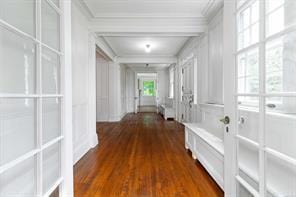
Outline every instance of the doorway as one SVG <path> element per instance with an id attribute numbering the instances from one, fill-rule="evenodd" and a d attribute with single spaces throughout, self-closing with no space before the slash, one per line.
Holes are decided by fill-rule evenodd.
<path id="1" fill-rule="evenodd" d="M 137 105 L 138 112 L 157 112 L 157 100 L 158 96 L 157 73 L 136 73 L 137 77 L 136 76 L 137 83 L 136 87 L 136 91 L 138 98 L 136 105 Z"/>

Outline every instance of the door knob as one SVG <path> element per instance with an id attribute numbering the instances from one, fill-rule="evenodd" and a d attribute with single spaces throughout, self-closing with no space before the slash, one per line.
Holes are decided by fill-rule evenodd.
<path id="1" fill-rule="evenodd" d="M 228 125 L 230 122 L 230 118 L 227 116 L 226 116 L 222 119 L 220 119 L 220 122 L 225 123 L 223 124 Z"/>

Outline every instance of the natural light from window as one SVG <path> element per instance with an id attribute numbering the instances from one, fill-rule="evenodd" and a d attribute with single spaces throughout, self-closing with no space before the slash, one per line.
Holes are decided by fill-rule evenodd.
<path id="1" fill-rule="evenodd" d="M 143 96 L 155 96 L 155 81 L 151 80 L 145 80 L 147 81 L 143 81 Z"/>

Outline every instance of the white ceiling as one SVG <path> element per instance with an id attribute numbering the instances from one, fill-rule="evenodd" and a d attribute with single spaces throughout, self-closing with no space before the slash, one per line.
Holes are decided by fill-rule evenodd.
<path id="1" fill-rule="evenodd" d="M 178 54 L 190 38 L 197 36 L 206 31 L 207 27 L 207 20 L 217 9 L 222 4 L 223 0 L 74 0 L 83 11 L 89 20 L 89 30 L 96 33 L 100 44 L 96 44 L 104 51 L 110 59 L 116 59 L 118 62 L 127 64 L 131 67 L 145 69 L 145 63 L 159 63 L 148 67 L 162 68 L 176 62 Z M 151 53 L 145 53 L 145 47 L 149 43 L 152 49 Z M 137 64 L 129 64 L 131 63 L 139 63 Z"/>
<path id="2" fill-rule="evenodd" d="M 203 9 L 208 3 L 211 0 L 83 0 L 87 6 L 94 17 L 200 17 Z"/>
<path id="3" fill-rule="evenodd" d="M 130 63 L 126 65 L 129 67 L 142 68 L 148 67 L 147 66 L 147 64 L 141 63 Z M 165 68 L 170 66 L 170 64 L 150 64 L 149 63 L 148 68 Z"/>
<path id="4" fill-rule="evenodd" d="M 117 56 L 123 57 L 140 56 L 176 56 L 182 48 L 189 38 L 190 37 L 171 37 L 173 36 L 167 37 L 140 37 L 136 36 L 132 37 L 122 36 L 115 37 L 103 37 L 108 44 L 113 50 Z M 145 47 L 148 43 L 151 47 L 151 53 L 145 53 Z"/>

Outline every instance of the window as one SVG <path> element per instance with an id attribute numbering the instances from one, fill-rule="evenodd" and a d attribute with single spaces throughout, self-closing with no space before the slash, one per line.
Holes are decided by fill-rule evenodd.
<path id="1" fill-rule="evenodd" d="M 290 30 L 296 22 L 296 15 L 294 11 L 296 8 L 296 2 L 291 0 L 279 0 L 275 1 L 271 0 L 265 0 L 265 32 L 263 41 L 265 45 L 265 54 L 261 55 L 265 57 L 265 92 L 269 93 L 296 92 L 296 80 L 295 57 L 296 45 L 294 44 L 296 40 L 296 33 Z M 254 1 L 249 1 L 238 14 L 238 46 L 237 65 L 238 93 L 249 93 L 254 94 L 259 93 L 259 17 L 258 0 Z M 270 99 L 269 104 L 275 104 L 276 108 L 284 110 L 290 107 L 285 101 L 285 99 Z M 253 97 L 248 97 L 249 100 L 239 101 L 243 104 L 248 105 L 255 102 L 256 99 L 250 99 Z"/>
<path id="2" fill-rule="evenodd" d="M 152 80 L 145 80 L 147 81 L 143 81 L 143 96 L 155 96 L 155 82 Z"/>
<path id="3" fill-rule="evenodd" d="M 257 0 L 250 5 L 241 12 L 238 17 L 238 49 L 241 49 L 249 46 L 258 42 L 259 40 L 259 1 Z"/>
<path id="4" fill-rule="evenodd" d="M 237 14 L 238 20 L 238 25 L 237 29 L 238 33 L 238 41 L 237 70 L 237 89 L 238 93 L 243 94 L 258 94 L 259 92 L 259 37 L 259 0 L 253 1 L 244 1 L 246 4 L 242 10 Z M 239 103 L 245 106 L 258 106 L 258 99 L 255 97 L 239 97 Z"/>
<path id="5" fill-rule="evenodd" d="M 259 89 L 259 81 L 258 52 L 258 48 L 253 50 L 243 53 L 238 56 L 238 92 L 241 93 L 258 93 Z"/>
<path id="6" fill-rule="evenodd" d="M 170 98 L 174 98 L 174 68 L 170 68 L 169 73 L 169 96 Z"/>

